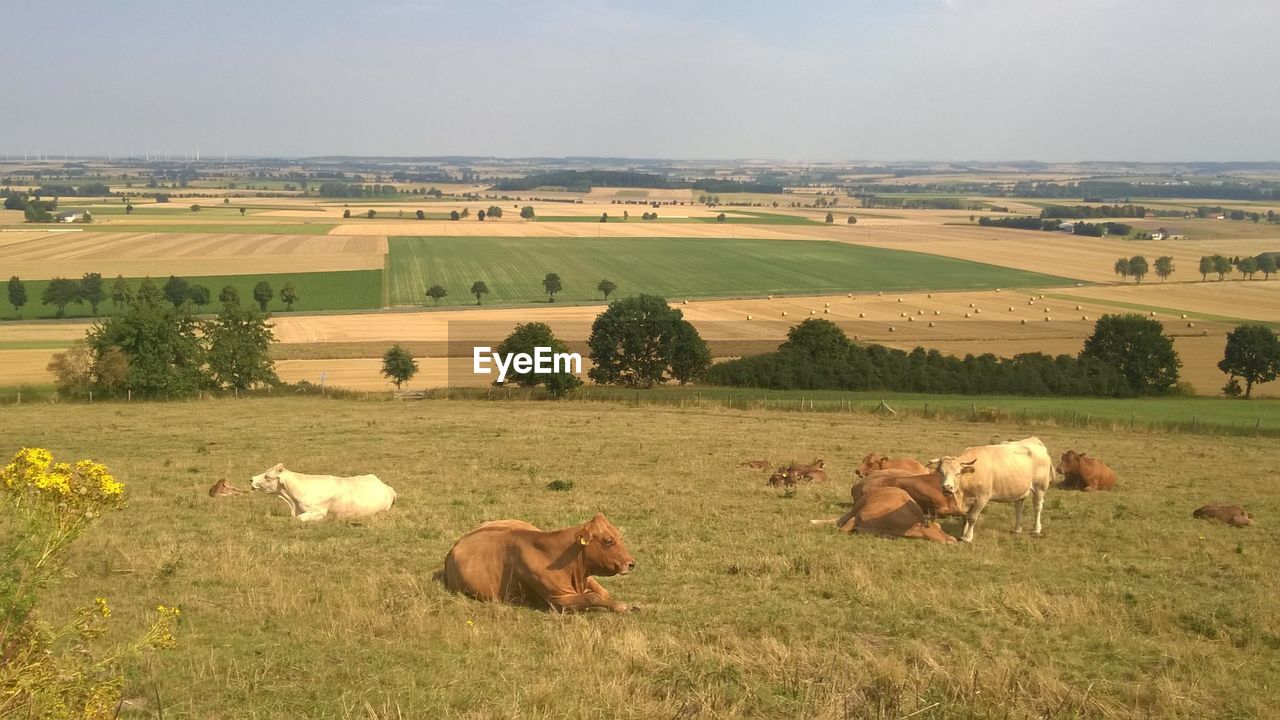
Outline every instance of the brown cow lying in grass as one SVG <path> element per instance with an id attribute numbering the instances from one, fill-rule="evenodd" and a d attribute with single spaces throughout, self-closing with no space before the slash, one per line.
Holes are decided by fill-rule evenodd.
<path id="1" fill-rule="evenodd" d="M 208 492 L 210 497 L 221 497 L 230 496 L 243 493 L 244 491 L 234 487 L 225 478 L 220 480 L 211 487 Z"/>
<path id="2" fill-rule="evenodd" d="M 444 569 L 436 575 L 449 589 L 481 600 L 507 602 L 563 612 L 602 608 L 618 612 L 635 610 L 633 606 L 611 599 L 609 594 L 592 576 L 626 575 L 635 567 L 635 560 L 623 544 L 618 530 L 600 513 L 584 524 L 555 531 L 542 531 L 528 522 L 516 520 L 502 520 L 485 523 L 462 537 L 447 554 Z"/>
<path id="3" fill-rule="evenodd" d="M 1099 491 L 1112 490 L 1116 483 L 1116 475 L 1112 469 L 1100 460 L 1086 456 L 1086 453 L 1077 453 L 1073 450 L 1068 450 L 1062 456 L 1055 470 L 1064 477 L 1057 487 L 1064 490 Z"/>
<path id="4" fill-rule="evenodd" d="M 895 487 L 878 487 L 869 490 L 859 498 L 850 512 L 840 522 L 839 529 L 844 532 L 855 532 L 887 537 L 898 537 L 929 540 L 941 543 L 955 543 L 956 539 L 943 531 L 939 524 L 926 521 L 922 510 L 905 490 Z"/>
<path id="5" fill-rule="evenodd" d="M 910 471 L 914 474 L 923 474 L 930 471 L 926 466 L 913 458 L 907 457 L 892 458 L 874 452 L 866 454 L 859 467 L 854 472 L 859 477 L 866 477 L 875 472 L 886 470 L 905 470 Z"/>
<path id="6" fill-rule="evenodd" d="M 1218 521 L 1236 527 L 1245 527 L 1253 524 L 1253 516 L 1241 507 L 1236 505 L 1210 504 L 1197 509 L 1191 514 L 1194 518 Z"/>
<path id="7" fill-rule="evenodd" d="M 852 486 L 850 492 L 855 505 L 868 492 L 880 487 L 895 487 L 905 491 L 922 510 L 927 521 L 931 522 L 940 516 L 957 516 L 965 514 L 957 504 L 954 496 L 945 492 L 942 486 L 942 476 L 938 473 L 910 474 L 906 471 L 883 471 L 874 473 Z M 854 511 L 850 510 L 837 524 L 842 525 L 851 517 Z"/>
<path id="8" fill-rule="evenodd" d="M 825 469 L 825 461 L 819 457 L 809 464 L 794 463 L 790 465 L 778 468 L 768 480 L 768 486 L 792 486 L 797 484 L 801 481 L 816 482 L 824 482 L 829 478 Z"/>

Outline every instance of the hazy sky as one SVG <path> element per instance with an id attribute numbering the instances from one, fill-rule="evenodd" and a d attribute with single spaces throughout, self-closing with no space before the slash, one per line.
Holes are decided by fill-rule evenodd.
<path id="1" fill-rule="evenodd" d="M 0 93 L 0 153 L 44 152 L 50 155 L 200 150 L 205 155 L 594 155 L 677 158 L 1080 160 L 1280 160 L 1280 3 L 1275 0 L 887 0 L 879 2 L 566 2 L 386 0 L 75 1 L 15 4 L 4 10 L 5 89 Z"/>

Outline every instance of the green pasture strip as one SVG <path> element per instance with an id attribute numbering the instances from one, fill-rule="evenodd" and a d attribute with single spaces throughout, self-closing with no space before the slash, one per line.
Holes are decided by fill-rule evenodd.
<path id="1" fill-rule="evenodd" d="M 382 270 L 353 270 L 348 271 L 283 273 L 250 275 L 210 276 L 181 276 L 193 285 L 204 285 L 211 290 L 211 304 L 196 310 L 202 313 L 214 313 L 219 309 L 218 294 L 226 286 L 236 287 L 242 303 L 253 303 L 252 290 L 258 282 L 266 280 L 276 295 L 267 308 L 273 311 L 284 311 L 285 305 L 278 297 L 284 282 L 292 281 L 297 288 L 300 299 L 294 306 L 295 311 L 354 310 L 382 307 Z M 55 307 L 40 303 L 48 280 L 26 280 L 25 284 L 29 300 L 19 317 L 8 304 L 0 304 L 0 319 L 13 320 L 49 319 L 55 316 Z M 115 277 L 104 277 L 104 288 L 107 298 L 99 306 L 99 315 L 108 315 L 115 311 L 109 296 Z M 66 318 L 83 318 L 92 316 L 89 304 L 73 304 L 66 306 Z M 135 292 L 142 278 L 125 278 Z M 151 278 L 155 284 L 162 287 L 167 280 L 166 276 Z"/>
<path id="2" fill-rule="evenodd" d="M 1037 287 L 1075 284 L 1068 279 L 933 255 L 823 241 L 672 238 L 561 238 L 390 237 L 388 263 L 389 300 L 392 305 L 427 305 L 426 288 L 438 283 L 450 293 L 440 306 L 475 305 L 469 290 L 475 281 L 484 280 L 491 292 L 481 300 L 485 304 L 532 304 L 547 301 L 541 281 L 548 272 L 558 273 L 564 286 L 556 302 L 588 302 L 602 299 L 595 286 L 606 277 L 618 285 L 618 295 L 659 294 L 670 299 L 759 296 L 778 294 L 965 289 L 1004 287 Z"/>

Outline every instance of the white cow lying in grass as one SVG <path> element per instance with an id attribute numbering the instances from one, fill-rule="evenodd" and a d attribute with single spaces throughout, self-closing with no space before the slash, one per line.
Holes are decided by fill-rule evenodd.
<path id="1" fill-rule="evenodd" d="M 295 518 L 301 521 L 321 520 L 331 514 L 343 518 L 359 518 L 368 517 L 391 508 L 397 497 L 396 492 L 374 475 L 347 477 L 302 474 L 289 471 L 281 463 L 252 478 L 251 488 L 255 491 L 276 494 L 285 500 Z"/>

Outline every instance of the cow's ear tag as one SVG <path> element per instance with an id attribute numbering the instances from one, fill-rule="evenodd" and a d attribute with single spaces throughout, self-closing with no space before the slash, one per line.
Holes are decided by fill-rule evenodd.
<path id="1" fill-rule="evenodd" d="M 579 539 L 579 544 L 585 546 L 588 544 L 588 538 L 585 536 L 580 536 Z"/>

